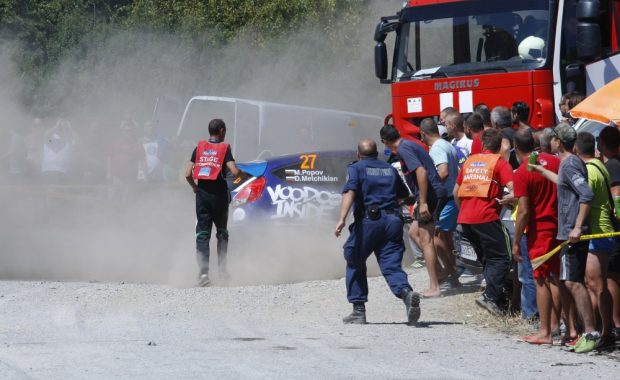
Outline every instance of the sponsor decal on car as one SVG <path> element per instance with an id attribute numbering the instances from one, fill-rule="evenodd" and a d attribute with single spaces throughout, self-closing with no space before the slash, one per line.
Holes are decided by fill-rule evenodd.
<path id="1" fill-rule="evenodd" d="M 278 184 L 275 188 L 271 187 L 267 187 L 267 191 L 270 197 L 272 204 L 276 206 L 275 214 L 271 216 L 273 219 L 284 218 L 333 218 L 333 210 L 339 206 L 342 197 L 339 193 L 321 190 L 306 186 L 302 187 L 284 186 Z"/>

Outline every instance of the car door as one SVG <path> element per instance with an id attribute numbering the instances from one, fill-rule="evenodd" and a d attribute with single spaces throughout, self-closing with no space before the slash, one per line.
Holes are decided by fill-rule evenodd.
<path id="1" fill-rule="evenodd" d="M 276 166 L 268 172 L 265 201 L 271 205 L 269 216 L 274 220 L 333 222 L 340 204 L 342 188 L 346 179 L 346 166 L 355 159 L 355 151 L 334 151 L 330 152 L 312 152 L 289 156 L 288 161 Z"/>

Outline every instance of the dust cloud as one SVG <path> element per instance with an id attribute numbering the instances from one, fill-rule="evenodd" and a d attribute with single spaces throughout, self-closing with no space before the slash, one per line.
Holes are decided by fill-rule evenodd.
<path id="1" fill-rule="evenodd" d="M 185 102 L 194 94 L 236 97 L 383 115 L 389 112 L 389 88 L 375 80 L 372 60 L 374 28 L 380 16 L 395 13 L 402 1 L 374 1 L 363 19 L 350 21 L 359 24 L 354 34 L 329 40 L 321 25 L 303 27 L 298 33 L 267 43 L 260 49 L 249 47 L 250 36 L 240 37 L 234 45 L 212 51 L 196 51 L 194 45 L 175 36 L 123 31 L 82 51 L 80 58 L 68 56 L 38 91 L 37 106 L 26 109 L 18 95 L 30 84 L 17 74 L 12 63 L 15 46 L 0 44 L 0 108 L 3 114 L 0 129 L 0 202 L 2 227 L 0 231 L 0 280 L 27 280 L 146 282 L 191 287 L 196 278 L 194 196 L 180 174 L 192 151 L 178 149 L 174 138 Z M 331 227 L 312 226 L 285 231 L 261 221 L 241 231 L 231 230 L 228 260 L 233 284 L 275 283 L 341 277 L 345 269 L 340 250 L 345 239 L 334 239 Z M 145 171 L 134 159 L 149 128 L 165 139 L 169 151 L 160 172 L 149 180 L 139 177 Z M 214 235 L 211 240 L 213 277 L 218 281 Z M 56 161 L 42 163 L 51 148 Z"/>

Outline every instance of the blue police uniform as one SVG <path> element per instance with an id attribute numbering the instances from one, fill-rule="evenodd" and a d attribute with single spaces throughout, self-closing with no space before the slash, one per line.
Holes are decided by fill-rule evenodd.
<path id="1" fill-rule="evenodd" d="M 342 192 L 355 191 L 355 198 L 353 206 L 355 220 L 349 227 L 350 235 L 343 247 L 345 260 L 347 264 L 346 271 L 347 298 L 350 303 L 359 303 L 367 301 L 368 289 L 366 260 L 374 251 L 381 271 L 395 296 L 402 298 L 404 290 L 411 290 L 406 274 L 402 269 L 402 259 L 404 250 L 403 235 L 403 222 L 400 216 L 400 209 L 397 199 L 406 197 L 409 193 L 396 170 L 389 164 L 374 157 L 367 157 L 348 166 L 347 171 L 347 181 Z M 374 213 L 375 209 L 380 211 Z"/>

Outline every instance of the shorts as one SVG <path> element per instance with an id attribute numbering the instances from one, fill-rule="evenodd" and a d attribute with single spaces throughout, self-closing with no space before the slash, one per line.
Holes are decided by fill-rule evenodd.
<path id="1" fill-rule="evenodd" d="M 560 275 L 559 280 L 583 283 L 584 281 L 586 264 L 588 252 L 588 242 L 579 242 L 575 244 L 569 244 L 562 248 L 560 252 Z"/>
<path id="2" fill-rule="evenodd" d="M 452 232 L 456 230 L 457 225 L 457 221 L 459 210 L 453 198 L 451 197 L 440 212 L 439 219 L 436 225 L 436 228 L 442 231 L 448 232 Z"/>
<path id="3" fill-rule="evenodd" d="M 562 242 L 556 240 L 557 231 L 551 230 L 542 230 L 528 233 L 527 238 L 528 254 L 531 263 L 537 258 L 543 256 L 557 246 Z M 533 278 L 550 278 L 552 274 L 556 279 L 560 268 L 560 259 L 558 254 L 552 256 L 537 268 L 533 270 Z"/>
<path id="4" fill-rule="evenodd" d="M 589 252 L 596 253 L 603 253 L 610 254 L 614 251 L 615 245 L 615 238 L 601 238 L 599 239 L 593 239 L 589 241 Z"/>
<path id="5" fill-rule="evenodd" d="M 415 213 L 415 218 L 419 225 L 424 225 L 428 224 L 433 223 L 439 220 L 439 215 L 446 203 L 446 197 L 439 198 L 429 198 L 427 201 L 430 214 L 431 212 L 432 219 L 426 222 L 422 221 L 420 216 L 419 209 L 419 203 L 416 208 Z"/>

